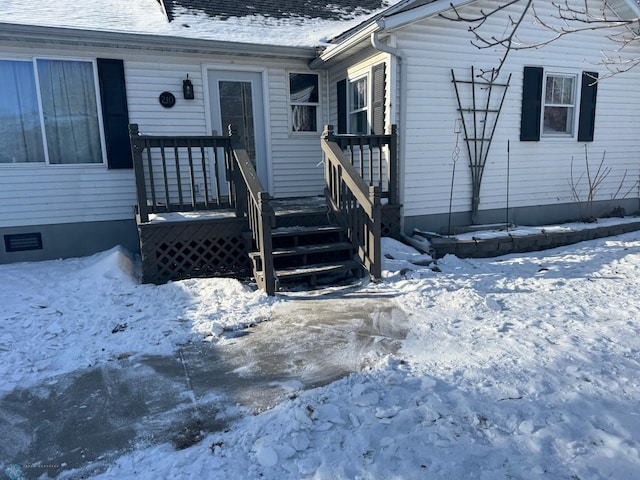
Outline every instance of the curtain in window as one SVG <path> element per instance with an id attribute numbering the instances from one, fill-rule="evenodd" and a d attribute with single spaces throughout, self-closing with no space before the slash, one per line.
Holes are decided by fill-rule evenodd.
<path id="1" fill-rule="evenodd" d="M 0 163 L 45 162 L 41 131 L 40 118 L 32 62 L 0 60 L 0 146 Z"/>
<path id="2" fill-rule="evenodd" d="M 292 129 L 296 132 L 300 131 L 313 132 L 317 132 L 317 112 L 316 107 L 319 101 L 318 74 L 307 74 L 289 73 L 289 90 L 291 106 Z"/>
<path id="3" fill-rule="evenodd" d="M 49 157 L 49 164 L 102 163 L 102 158 L 93 69 L 91 62 L 51 60 L 38 60 L 37 64 Z"/>
<path id="4" fill-rule="evenodd" d="M 317 131 L 317 119 L 316 108 L 315 106 L 301 105 L 291 105 L 292 115 L 292 125 L 293 131 L 297 132 L 300 131 L 313 132 Z"/>

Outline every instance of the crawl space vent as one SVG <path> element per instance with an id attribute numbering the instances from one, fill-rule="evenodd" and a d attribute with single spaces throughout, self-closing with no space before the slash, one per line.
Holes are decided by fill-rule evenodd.
<path id="1" fill-rule="evenodd" d="M 35 233 L 17 234 L 4 235 L 5 248 L 7 253 L 35 250 L 42 250 L 43 247 L 41 233 L 36 231 Z"/>

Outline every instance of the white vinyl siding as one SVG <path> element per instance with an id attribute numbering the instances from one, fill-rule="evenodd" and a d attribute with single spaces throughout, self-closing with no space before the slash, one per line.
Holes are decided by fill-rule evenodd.
<path id="1" fill-rule="evenodd" d="M 451 80 L 452 67 L 458 78 L 470 80 L 470 67 L 489 68 L 497 64 L 500 55 L 493 49 L 479 50 L 471 45 L 467 25 L 453 22 L 437 17 L 413 24 L 395 32 L 398 49 L 402 56 L 402 84 L 395 85 L 402 94 L 400 135 L 403 169 L 403 202 L 405 216 L 446 215 L 449 209 L 453 165 L 452 154 L 456 143 L 455 124 L 458 117 L 456 96 Z M 569 184 L 571 162 L 574 158 L 574 172 L 584 170 L 585 143 L 559 138 L 545 138 L 544 142 L 519 142 L 523 69 L 525 65 L 541 66 L 547 70 L 576 76 L 578 83 L 582 70 L 603 70 L 600 53 L 615 48 L 615 44 L 603 38 L 602 32 L 586 32 L 567 36 L 543 48 L 512 52 L 500 76 L 502 81 L 512 76 L 486 164 L 480 194 L 480 210 L 501 209 L 506 208 L 507 192 L 507 142 L 510 142 L 509 208 L 574 202 Z M 591 160 L 601 157 L 606 150 L 606 164 L 612 167 L 611 173 L 602 186 L 597 200 L 609 200 L 627 171 L 626 185 L 630 186 L 640 175 L 635 145 L 640 126 L 640 110 L 628 106 L 640 104 L 640 68 L 630 72 L 600 81 L 598 87 L 595 139 L 587 145 Z M 469 212 L 471 207 L 471 179 L 466 146 L 460 134 L 460 157 L 457 163 L 453 191 L 453 212 Z M 507 13 L 501 13 L 485 25 L 487 36 L 501 36 L 508 22 Z M 523 22 L 519 36 L 523 41 L 543 38 L 545 32 L 530 22 Z M 462 11 L 472 17 L 482 8 L 488 11 L 495 2 L 484 1 Z M 544 3 L 537 6 L 538 14 L 546 18 L 553 13 L 551 6 Z M 589 1 L 589 6 L 595 8 L 597 2 Z M 638 55 L 637 45 L 629 45 Z"/>
<path id="2" fill-rule="evenodd" d="M 119 220 L 130 220 L 134 218 L 135 192 L 135 184 L 132 169 L 108 170 L 106 163 L 101 162 L 96 164 L 88 164 L 48 165 L 44 163 L 17 163 L 0 165 L 0 227 L 13 227 L 84 222 L 95 222 Z M 94 62 L 97 57 L 115 57 L 114 52 L 84 51 L 74 50 L 70 48 L 58 49 L 43 45 L 39 47 L 28 48 L 2 48 L 0 56 L 10 59 L 43 58 L 81 59 Z"/>
<path id="3" fill-rule="evenodd" d="M 131 170 L 108 171 L 106 167 L 100 168 L 70 166 L 63 168 L 22 168 L 18 167 L 3 169 L 0 173 L 2 177 L 0 193 L 0 200 L 3 206 L 0 215 L 0 226 L 4 227 L 83 222 L 95 222 L 128 219 L 133 219 L 135 199 L 134 183 Z"/>
<path id="4" fill-rule="evenodd" d="M 322 154 L 320 142 L 320 132 L 315 135 L 294 133 L 290 131 L 290 118 L 288 102 L 288 70 L 271 66 L 268 71 L 269 82 L 270 133 L 271 139 L 273 188 L 275 196 L 281 198 L 317 195 L 322 195 L 324 186 L 324 171 L 322 165 Z M 320 74 L 319 78 L 320 98 L 324 97 L 325 88 L 324 75 Z M 302 72 L 299 65 L 290 64 L 287 69 Z M 320 129 L 325 121 L 320 113 L 319 125 Z"/>
<path id="5" fill-rule="evenodd" d="M 213 65 L 211 57 L 196 57 L 187 62 L 182 58 L 166 58 L 160 66 L 155 59 L 142 56 L 125 62 L 130 121 L 139 124 L 141 133 L 157 135 L 197 135 L 212 134 L 208 129 L 209 123 L 204 91 L 206 87 L 203 77 L 203 65 L 206 69 Z M 265 95 L 267 156 L 270 165 L 273 195 L 279 198 L 323 194 L 323 169 L 318 165 L 322 159 L 319 135 L 302 135 L 291 133 L 288 93 L 289 86 L 288 77 L 290 71 L 305 72 L 306 64 L 302 62 L 258 59 L 231 62 L 224 58 L 216 59 L 215 67 L 221 69 L 263 72 L 266 91 Z M 158 102 L 157 95 L 164 90 L 171 90 L 177 98 L 176 106 L 165 110 Z M 195 100 L 183 100 L 181 91 L 182 83 L 187 73 L 194 86 Z M 320 74 L 319 83 L 322 97 L 323 82 Z M 222 135 L 227 132 L 215 132 Z M 173 85 L 172 90 L 166 85 Z"/>
<path id="6" fill-rule="evenodd" d="M 288 71 L 308 72 L 306 61 L 285 61 L 245 57 L 242 62 L 224 57 L 219 59 L 204 55 L 164 54 L 160 57 L 135 50 L 117 49 L 75 50 L 66 46 L 63 55 L 87 58 L 123 58 L 130 123 L 138 123 L 141 133 L 156 135 L 210 135 L 202 66 L 214 63 L 265 71 L 266 91 L 265 108 L 269 109 L 265 118 L 267 145 L 273 183 L 273 194 L 277 197 L 290 197 L 322 194 L 324 182 L 319 135 L 293 135 L 290 130 L 290 117 L 288 99 Z M 0 173 L 0 227 L 133 219 L 136 200 L 133 169 L 109 170 L 106 165 L 69 165 L 59 168 L 23 164 L 1 166 Z M 28 56 L 58 56 L 61 49 L 42 45 L 34 48 L 2 48 L 2 58 L 24 58 Z M 196 94 L 194 100 L 184 100 L 182 93 L 182 82 L 188 73 Z M 160 105 L 158 98 L 163 91 L 171 91 L 176 97 L 176 105 L 168 110 Z M 320 96 L 325 95 L 324 75 L 319 73 Z M 319 127 L 326 122 L 323 112 L 319 112 Z"/>

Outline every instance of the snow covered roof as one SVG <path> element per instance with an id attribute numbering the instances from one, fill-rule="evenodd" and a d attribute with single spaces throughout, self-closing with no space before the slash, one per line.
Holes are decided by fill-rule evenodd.
<path id="1" fill-rule="evenodd" d="M 85 0 L 80 6 L 76 0 L 0 0 L 0 23 L 69 28 L 91 31 L 154 35 L 255 44 L 301 47 L 314 47 L 322 44 L 339 34 L 356 26 L 399 2 L 399 0 L 333 0 L 327 4 L 318 3 L 311 0 L 261 0 L 230 2 L 215 0 L 101 0 Z"/>
<path id="2" fill-rule="evenodd" d="M 472 0 L 335 0 L 325 3 L 308 0 L 240 0 L 232 2 L 217 0 L 87 0 L 80 4 L 75 0 L 0 0 L 0 23 L 63 28 L 99 32 L 113 32 L 194 39 L 289 47 L 314 47 L 332 42 L 339 43 L 382 18 L 411 16 L 424 14 L 425 9 L 452 4 L 466 3 Z M 636 18 L 640 12 L 637 0 L 605 0 L 623 18 Z"/>
<path id="3" fill-rule="evenodd" d="M 334 0 L 330 3 L 318 2 L 310 0 L 282 0 L 278 1 L 268 0 L 256 0 L 231 2 L 224 0 L 162 0 L 169 20 L 176 18 L 185 10 L 202 12 L 210 17 L 222 19 L 227 19 L 235 17 L 260 16 L 281 19 L 290 18 L 323 19 L 343 21 L 353 19 L 362 15 L 370 14 L 388 6 L 384 0 Z"/>

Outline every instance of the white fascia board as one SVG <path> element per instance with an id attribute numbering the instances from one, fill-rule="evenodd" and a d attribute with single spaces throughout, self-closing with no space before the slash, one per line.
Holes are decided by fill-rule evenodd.
<path id="1" fill-rule="evenodd" d="M 198 39 L 170 36 L 137 34 L 107 31 L 86 30 L 66 28 L 37 26 L 5 23 L 0 23 L 0 42 L 9 42 L 21 44 L 35 44 L 40 43 L 107 48 L 122 48 L 146 51 L 243 56 L 308 60 L 314 58 L 316 54 L 316 49 L 308 47 L 292 47 Z"/>
<path id="2" fill-rule="evenodd" d="M 420 7 L 382 18 L 380 22 L 385 30 L 393 30 L 401 27 L 444 12 L 451 9 L 453 7 L 458 8 L 470 3 L 477 1 L 475 0 L 446 0 L 442 1 L 438 1 L 424 5 Z"/>
<path id="3" fill-rule="evenodd" d="M 341 43 L 324 51 L 321 55 L 314 59 L 309 65 L 311 69 L 315 69 L 346 52 L 355 46 L 364 42 L 370 43 L 370 37 L 372 33 L 381 30 L 381 27 L 378 22 L 373 22 L 361 30 Z"/>

